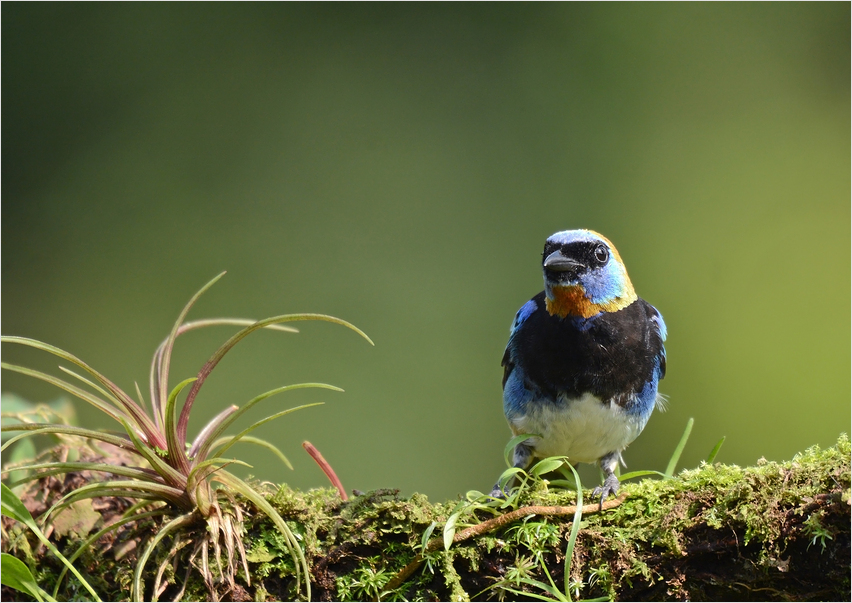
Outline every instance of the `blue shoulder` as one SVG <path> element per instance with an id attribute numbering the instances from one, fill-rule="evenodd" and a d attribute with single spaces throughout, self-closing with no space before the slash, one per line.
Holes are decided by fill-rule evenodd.
<path id="1" fill-rule="evenodd" d="M 535 299 L 531 299 L 521 307 L 516 314 L 510 329 L 510 339 L 527 318 L 538 309 L 538 305 Z"/>
<path id="2" fill-rule="evenodd" d="M 504 368 L 503 383 L 504 390 L 509 379 L 515 369 L 515 361 L 513 348 L 515 344 L 515 337 L 519 329 L 530 316 L 539 309 L 539 305 L 535 297 L 524 304 L 517 312 L 511 326 L 509 340 L 505 349 L 501 364 Z"/>

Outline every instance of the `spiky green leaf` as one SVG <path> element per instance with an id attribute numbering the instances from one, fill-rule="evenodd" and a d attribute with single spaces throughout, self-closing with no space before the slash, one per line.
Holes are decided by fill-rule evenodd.
<path id="1" fill-rule="evenodd" d="M 168 336 L 158 347 L 152 359 L 149 378 L 149 383 L 152 405 L 156 424 L 160 428 L 164 428 L 164 422 L 161 414 L 162 410 L 159 401 L 159 385 L 162 376 L 160 373 L 163 351 L 169 340 Z M 226 318 L 218 318 L 214 319 L 205 319 L 187 322 L 181 325 L 177 332 L 176 337 L 192 330 L 213 326 L 249 326 L 258 321 L 251 319 Z M 297 333 L 298 329 L 282 325 L 269 325 L 267 329 L 272 330 Z"/>
<path id="2" fill-rule="evenodd" d="M 37 471 L 47 469 L 23 478 L 9 484 L 11 488 L 16 485 L 49 476 L 62 474 L 74 471 L 89 471 L 109 473 L 124 477 L 157 483 L 162 483 L 162 478 L 155 472 L 149 469 L 123 466 L 114 464 L 81 462 L 49 462 L 17 467 L 13 470 Z M 4 469 L 0 474 L 6 474 L 14 469 Z"/>
<path id="3" fill-rule="evenodd" d="M 0 451 L 4 450 L 11 444 L 20 439 L 34 435 L 45 434 L 59 434 L 76 436 L 105 442 L 125 450 L 138 453 L 132 442 L 126 438 L 99 431 L 59 424 L 26 423 L 2 426 L 2 431 L 23 431 L 27 432 L 10 439 L 0 447 Z"/>
<path id="4" fill-rule="evenodd" d="M 251 436 L 244 435 L 240 438 L 239 442 L 254 444 L 263 447 L 272 452 L 291 470 L 294 470 L 293 466 L 281 450 L 268 441 Z M 213 442 L 212 447 L 214 449 L 223 444 L 226 444 L 233 441 L 236 436 L 225 436 Z M 222 452 L 217 451 L 217 456 Z"/>
<path id="5" fill-rule="evenodd" d="M 217 451 L 217 456 L 224 454 L 231 446 L 235 444 L 243 438 L 249 433 L 259 427 L 269 422 L 298 410 L 325 404 L 321 402 L 303 405 L 285 410 L 265 418 L 251 425 L 235 436 L 221 449 Z"/>
<path id="6" fill-rule="evenodd" d="M 106 388 L 120 404 L 126 414 L 130 416 L 140 429 L 153 444 L 165 448 L 165 442 L 144 410 L 116 385 L 106 377 L 75 356 L 57 347 L 29 338 L 14 336 L 1 336 L 0 341 L 33 347 L 52 354 L 78 366 L 90 374 Z"/>
<path id="7" fill-rule="evenodd" d="M 299 389 L 308 388 L 316 388 L 327 389 L 335 391 L 344 391 L 341 389 L 331 385 L 320 383 L 304 383 L 284 386 L 266 392 L 257 396 L 249 401 L 246 405 L 229 415 L 214 428 L 208 431 L 204 436 L 205 439 L 199 442 L 200 435 L 193 444 L 192 449 L 196 450 L 195 458 L 199 461 L 203 461 L 209 453 L 213 441 L 217 439 L 234 422 L 258 403 L 276 394 Z M 311 405 L 306 405 L 291 409 L 292 412 L 300 408 L 304 408 Z"/>
<path id="8" fill-rule="evenodd" d="M 143 456 L 157 473 L 163 477 L 166 483 L 176 488 L 181 489 L 185 488 L 186 484 L 186 480 L 185 475 L 176 470 L 158 456 L 150 447 L 140 440 L 134 429 L 127 422 L 123 421 L 122 422 L 126 432 L 133 443 L 137 452 Z"/>
<path id="9" fill-rule="evenodd" d="M 169 458 L 171 461 L 181 473 L 186 474 L 189 469 L 189 464 L 187 460 L 184 441 L 178 438 L 176 426 L 176 410 L 177 398 L 180 393 L 186 386 L 195 381 L 195 378 L 190 378 L 182 381 L 171 391 L 168 397 L 165 409 L 165 433 Z"/>
<path id="10" fill-rule="evenodd" d="M 77 387 L 63 380 L 43 372 L 7 363 L 0 363 L 0 367 L 4 369 L 35 378 L 51 384 L 70 393 L 80 399 L 91 404 L 117 421 L 122 417 L 130 421 L 130 417 L 117 408 L 87 391 Z M 66 371 L 81 379 L 81 377 L 66 369 Z M 109 395 L 109 397 L 115 402 L 115 398 Z M 88 380 L 83 380 L 91 384 Z"/>
<path id="11" fill-rule="evenodd" d="M 224 356 L 229 351 L 239 342 L 251 333 L 257 330 L 273 324 L 278 324 L 288 322 L 313 320 L 330 322 L 344 326 L 356 332 L 373 345 L 372 340 L 362 331 L 347 321 L 323 314 L 292 314 L 272 317 L 257 322 L 243 329 L 232 337 L 221 346 L 207 362 L 198 373 L 197 380 L 188 394 L 182 410 L 180 419 L 178 424 L 180 440 L 185 440 L 189 415 L 195 398 L 209 375 Z"/>
<path id="12" fill-rule="evenodd" d="M 159 387 L 157 400 L 161 406 L 160 411 L 164 424 L 167 419 L 165 412 L 165 405 L 167 400 L 168 388 L 168 379 L 172 353 L 175 341 L 180 327 L 189 311 L 199 298 L 214 284 L 224 276 L 225 272 L 223 271 L 204 285 L 201 289 L 197 291 L 184 307 L 176 320 L 163 348 L 159 361 L 158 371 L 159 377 Z M 185 436 L 178 439 L 185 440 Z"/>

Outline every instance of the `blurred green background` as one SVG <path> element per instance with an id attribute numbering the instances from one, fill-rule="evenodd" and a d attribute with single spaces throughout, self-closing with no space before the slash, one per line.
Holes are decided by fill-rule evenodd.
<path id="1" fill-rule="evenodd" d="M 695 466 L 724 434 L 719 461 L 752 464 L 760 457 L 784 459 L 813 444 L 830 445 L 850 426 L 850 9 L 849 3 L 669 4 L 2 4 L 2 331 L 47 341 L 75 353 L 131 392 L 135 380 L 146 390 L 149 357 L 193 292 L 224 268 L 230 273 L 197 304 L 190 317 L 235 316 L 258 318 L 288 312 L 325 312 L 353 321 L 377 342 L 374 348 L 343 327 L 302 323 L 300 334 L 256 333 L 228 355 L 201 392 L 190 434 L 221 408 L 283 384 L 319 380 L 342 386 L 347 392 L 302 391 L 267 400 L 245 423 L 300 402 L 328 402 L 266 426 L 258 435 L 276 441 L 297 466 L 292 474 L 264 450 L 241 449 L 257 476 L 306 488 L 327 482 L 299 445 L 307 438 L 323 452 L 348 488 L 394 487 L 439 499 L 490 486 L 503 467 L 502 450 L 510 435 L 501 412 L 500 361 L 514 311 L 541 289 L 540 254 L 545 238 L 557 230 L 582 227 L 601 231 L 617 245 L 639 294 L 661 310 L 668 325 L 668 412 L 656 415 L 624 456 L 631 469 L 663 469 L 689 417 L 697 421 L 681 466 Z M 189 377 L 232 331 L 221 327 L 179 339 L 172 380 Z M 59 391 L 7 372 L 2 388 L 34 400 L 55 400 Z M 55 372 L 56 362 L 45 354 L 6 345 L 3 359 Z M 107 419 L 79 403 L 82 423 L 112 428 Z"/>

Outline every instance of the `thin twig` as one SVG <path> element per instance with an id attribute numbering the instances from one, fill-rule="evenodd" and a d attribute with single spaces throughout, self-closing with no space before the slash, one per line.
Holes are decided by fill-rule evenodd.
<path id="1" fill-rule="evenodd" d="M 573 515 L 577 510 L 576 506 L 544 506 L 534 505 L 520 508 L 456 532 L 453 538 L 453 543 L 459 543 L 474 537 L 486 534 L 525 517 L 532 515 L 546 516 Z M 437 537 L 430 540 L 423 552 L 417 554 L 413 560 L 399 571 L 384 587 L 384 591 L 391 591 L 402 585 L 423 563 L 425 555 L 444 546 L 443 537 Z M 627 497 L 626 493 L 614 499 L 599 503 L 593 503 L 582 507 L 582 515 L 586 515 L 596 513 L 614 508 L 622 504 Z"/>

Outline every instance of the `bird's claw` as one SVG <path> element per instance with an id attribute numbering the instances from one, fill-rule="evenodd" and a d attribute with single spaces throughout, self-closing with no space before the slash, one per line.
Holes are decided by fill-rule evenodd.
<path id="1" fill-rule="evenodd" d="M 498 499 L 504 499 L 509 495 L 504 489 L 500 487 L 499 483 L 494 485 L 490 494 L 491 497 Z"/>
<path id="2" fill-rule="evenodd" d="M 600 504 L 601 510 L 604 501 L 611 495 L 616 495 L 620 486 L 620 482 L 613 472 L 606 476 L 603 484 L 594 489 L 592 494 L 593 498 L 600 496 Z"/>

